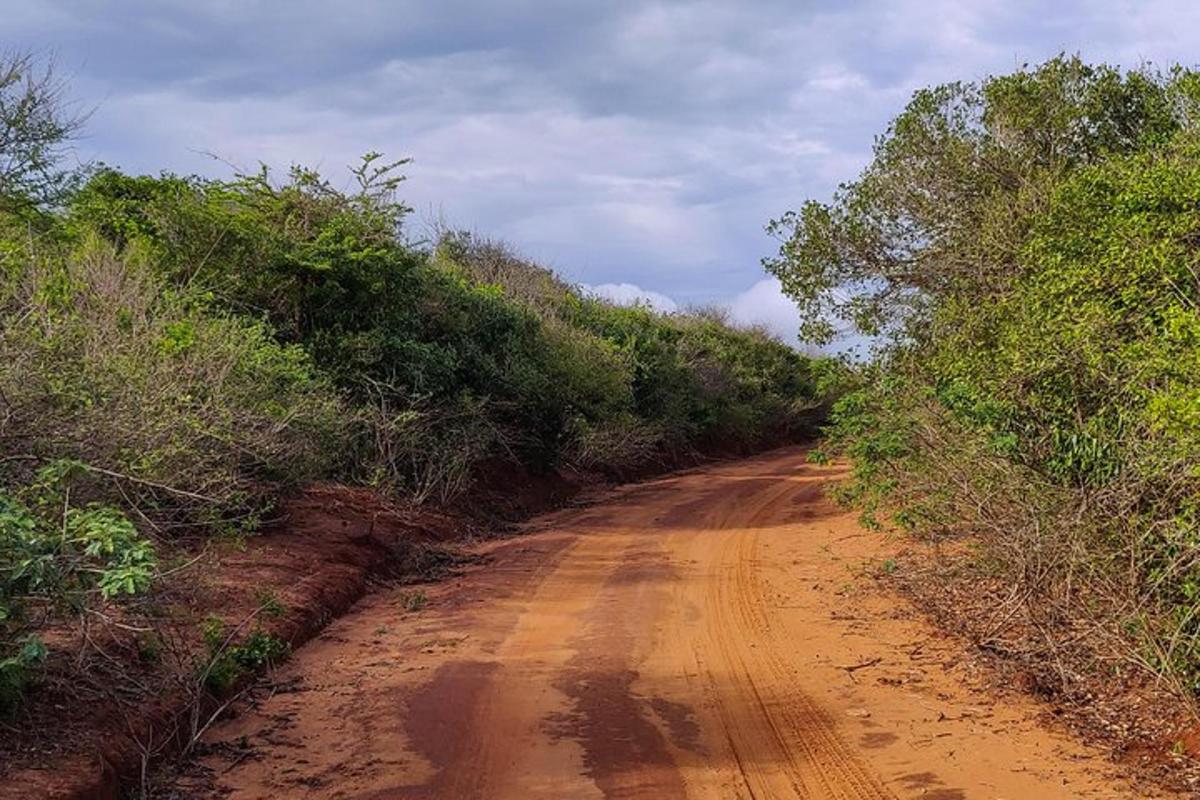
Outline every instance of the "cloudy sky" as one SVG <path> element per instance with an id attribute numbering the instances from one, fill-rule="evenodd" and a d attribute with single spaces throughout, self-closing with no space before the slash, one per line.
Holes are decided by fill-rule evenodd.
<path id="1" fill-rule="evenodd" d="M 229 174 L 209 153 L 236 165 L 306 163 L 338 175 L 365 150 L 412 157 L 405 197 L 418 211 L 416 225 L 438 220 L 505 239 L 569 277 L 621 298 L 644 296 L 663 307 L 716 303 L 728 305 L 739 319 L 764 321 L 785 336 L 795 335 L 794 314 L 758 265 L 774 246 L 762 230 L 767 220 L 853 176 L 869 156 L 872 139 L 920 85 L 1001 72 L 1066 51 L 1126 65 L 1148 61 L 1200 62 L 1200 3 L 1177 0 L 1041 2 L 983 0 L 636 2 L 330 0 L 155 0 L 5 0 L 0 39 L 10 49 L 54 52 L 77 97 L 96 109 L 78 153 L 135 171 Z"/>

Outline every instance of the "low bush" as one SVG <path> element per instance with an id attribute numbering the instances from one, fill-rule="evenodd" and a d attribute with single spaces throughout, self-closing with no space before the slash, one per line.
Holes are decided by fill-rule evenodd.
<path id="1" fill-rule="evenodd" d="M 137 507 L 158 531 L 180 524 L 231 522 L 250 513 L 271 494 L 274 480 L 297 481 L 323 474 L 330 442 L 340 435 L 339 405 L 300 347 L 278 343 L 266 325 L 205 306 L 202 300 L 170 291 L 142 265 L 121 258 L 104 244 L 93 240 L 63 257 L 9 264 L 10 284 L 0 302 L 0 449 L 7 455 L 0 467 L 5 482 L 21 480 L 36 465 L 69 458 L 88 468 L 75 493 L 82 499 L 121 499 Z"/>
<path id="2" fill-rule="evenodd" d="M 32 254 L 10 245 L 4 260 L 4 283 L 0 287 L 0 667 L 0 705 L 12 707 L 46 658 L 36 633 L 46 625 L 151 589 L 158 571 L 154 541 L 167 541 L 184 531 L 253 530 L 262 511 L 285 485 L 327 474 L 332 443 L 346 434 L 339 401 L 328 382 L 315 376 L 308 355 L 298 346 L 279 343 L 265 324 L 208 307 L 203 298 L 169 290 L 148 269 L 93 239 L 71 249 L 50 231 Z"/>
<path id="3" fill-rule="evenodd" d="M 139 534 L 129 517 L 119 509 L 94 503 L 83 505 L 73 502 L 71 490 L 77 479 L 86 474 L 86 466 L 78 462 L 56 461 L 37 470 L 33 483 L 15 489 L 0 489 L 0 714 L 11 712 L 45 660 L 48 651 L 35 631 L 60 612 L 85 609 L 91 604 L 143 593 L 150 587 L 157 566 L 154 545 Z"/>
<path id="4" fill-rule="evenodd" d="M 47 649 L 39 637 L 31 634 L 22 640 L 6 640 L 6 649 L 11 648 L 12 652 L 6 655 L 0 655 L 0 717 L 7 717 L 18 707 L 28 688 L 35 680 L 47 656 Z"/>
<path id="5" fill-rule="evenodd" d="M 348 449 L 344 471 L 420 498 L 448 501 L 468 487 L 476 464 L 498 458 L 516 460 L 536 470 L 551 469 L 572 458 L 614 470 L 703 451 L 752 447 L 796 434 L 817 405 L 814 363 L 761 332 L 734 329 L 721 320 L 699 315 L 660 315 L 643 308 L 619 308 L 589 297 L 502 245 L 462 233 L 446 232 L 427 253 L 400 237 L 407 209 L 393 198 L 398 181 L 370 155 L 360 170 L 360 187 L 352 194 L 338 192 L 314 172 L 296 168 L 277 186 L 266 172 L 229 181 L 174 178 L 135 178 L 101 170 L 76 195 L 66 219 L 73 237 L 101 236 L 124 257 L 144 258 L 167 285 L 203 292 L 214 309 L 263 317 L 280 340 L 300 345 L 341 390 L 341 399 L 356 412 L 358 445 Z"/>
<path id="6" fill-rule="evenodd" d="M 289 644 L 255 627 L 249 634 L 239 638 L 237 629 L 231 632 L 223 621 L 211 616 L 204 624 L 203 635 L 208 655 L 200 675 L 201 683 L 212 692 L 219 694 L 227 693 L 248 675 L 252 675 L 265 668 L 279 663 L 290 654 Z"/>

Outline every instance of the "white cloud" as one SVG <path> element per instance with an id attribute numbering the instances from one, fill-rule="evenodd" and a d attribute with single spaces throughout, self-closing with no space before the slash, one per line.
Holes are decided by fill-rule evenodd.
<path id="1" fill-rule="evenodd" d="M 585 284 L 581 285 L 584 290 L 594 295 L 619 305 L 644 305 L 664 313 L 672 313 L 678 310 L 678 304 L 671 298 L 661 293 L 645 289 L 632 283 L 606 283 L 592 286 Z"/>
<path id="2" fill-rule="evenodd" d="M 773 277 L 759 281 L 749 288 L 736 296 L 729 304 L 729 312 L 731 320 L 742 325 L 758 325 L 777 335 L 783 341 L 794 346 L 798 344 L 799 318 L 795 304 L 783 294 L 778 280 Z"/>
<path id="3" fill-rule="evenodd" d="M 827 345 L 817 346 L 801 342 L 799 335 L 800 322 L 798 312 L 793 302 L 783 294 L 778 280 L 773 277 L 759 281 L 735 297 L 728 306 L 730 318 L 733 322 L 750 326 L 760 326 L 779 337 L 783 342 L 793 347 L 812 354 L 848 354 L 856 358 L 865 358 L 872 344 L 871 340 L 852 332 L 843 332 Z"/>

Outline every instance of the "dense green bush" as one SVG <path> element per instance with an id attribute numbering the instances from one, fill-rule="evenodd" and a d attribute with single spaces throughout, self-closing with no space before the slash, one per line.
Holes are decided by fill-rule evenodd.
<path id="1" fill-rule="evenodd" d="M 872 521 L 884 518 L 927 533 L 971 532 L 982 536 L 988 569 L 1013 581 L 1014 619 L 1040 632 L 1071 629 L 1086 615 L 1102 621 L 1113 634 L 1134 634 L 1134 649 L 1120 654 L 1200 689 L 1200 529 L 1194 499 L 1200 489 L 1200 270 L 1200 142 L 1197 138 L 1200 80 L 1188 70 L 1122 72 L 1062 58 L 1015 74 L 921 91 L 880 141 L 874 162 L 829 205 L 813 203 L 775 225 L 786 238 L 779 257 L 768 263 L 800 301 L 818 334 L 830 312 L 858 321 L 861 331 L 893 333 L 865 387 L 843 398 L 833 412 L 832 434 L 854 459 L 854 479 L 842 490 Z M 1034 657 L 1061 659 L 1060 642 L 1044 638 L 1031 646 Z"/>
<path id="2" fill-rule="evenodd" d="M 64 223 L 75 239 L 100 235 L 124 257 L 146 261 L 170 286 L 209 298 L 207 307 L 262 318 L 281 340 L 303 346 L 319 368 L 341 388 L 343 401 L 357 411 L 357 443 L 343 468 L 363 478 L 385 481 L 421 496 L 447 500 L 468 486 L 474 464 L 497 458 L 515 459 L 536 470 L 571 462 L 619 471 L 704 450 L 756 446 L 798 434 L 817 406 L 811 361 L 759 332 L 736 330 L 716 319 L 690 315 L 663 316 L 642 308 L 619 308 L 588 297 L 500 245 L 461 233 L 447 233 L 427 252 L 400 236 L 407 209 L 393 198 L 398 181 L 371 156 L 361 166 L 359 188 L 351 195 L 335 191 L 315 173 L 295 168 L 281 186 L 264 173 L 231 181 L 133 177 L 102 169 L 75 196 Z"/>
<path id="3" fill-rule="evenodd" d="M 290 645 L 256 627 L 247 636 L 239 637 L 239 631 L 230 629 L 224 621 L 214 616 L 206 620 L 202 631 L 207 657 L 203 664 L 200 675 L 201 683 L 212 692 L 219 694 L 226 693 L 247 676 L 284 660 L 290 654 Z"/>
<path id="4" fill-rule="evenodd" d="M 93 503 L 82 506 L 73 501 L 71 489 L 88 468 L 79 462 L 57 461 L 38 469 L 33 482 L 16 490 L 0 489 L 0 643 L 0 715 L 12 709 L 46 656 L 46 648 L 35 631 L 44 620 L 64 610 L 85 608 L 93 594 L 104 600 L 140 594 L 149 589 L 158 563 L 152 543 L 139 534 L 129 517 L 120 509 Z"/>
<path id="5" fill-rule="evenodd" d="M 70 240 L 54 217 L 38 216 L 32 229 L 25 209 L 20 238 L 5 238 L 0 246 L 0 665 L 0 706 L 11 707 L 46 657 L 35 632 L 51 621 L 148 590 L 158 574 L 151 538 L 170 537 L 181 528 L 252 530 L 264 505 L 271 503 L 280 483 L 297 482 L 328 474 L 333 443 L 345 435 L 340 403 L 329 382 L 317 376 L 303 348 L 279 342 L 266 324 L 216 308 L 203 294 L 174 290 L 133 254 L 117 255 L 109 245 L 91 236 Z"/>
<path id="6" fill-rule="evenodd" d="M 252 510 L 274 480 L 301 480 L 323 473 L 329 445 L 341 427 L 338 404 L 300 347 L 279 343 L 264 324 L 207 306 L 202 298 L 171 291 L 148 268 L 115 254 L 107 245 L 90 238 L 77 248 L 5 264 L 9 282 L 0 300 L 0 448 L 7 456 L 0 466 L 0 478 L 19 482 L 35 464 L 66 458 L 86 464 L 92 477 L 74 490 L 80 499 L 112 499 L 116 483 L 158 527 L 215 521 Z"/>

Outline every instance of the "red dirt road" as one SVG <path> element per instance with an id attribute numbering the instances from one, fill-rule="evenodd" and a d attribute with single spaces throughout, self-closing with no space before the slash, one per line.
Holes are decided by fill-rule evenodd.
<path id="1" fill-rule="evenodd" d="M 594 506 L 540 517 L 523 536 L 485 546 L 487 560 L 456 579 L 426 588 L 429 606 L 406 612 L 407 589 L 376 592 L 301 651 L 277 674 L 278 690 L 209 732 L 210 766 L 220 795 L 242 798 L 412 798 L 522 800 L 575 798 L 884 800 L 1115 798 L 1148 796 L 1111 777 L 1103 757 L 1035 723 L 1036 707 L 1021 700 L 999 701 L 976 689 L 963 645 L 937 634 L 863 572 L 896 549 L 882 535 L 866 532 L 822 495 L 838 470 L 807 465 L 799 448 L 629 486 Z"/>

